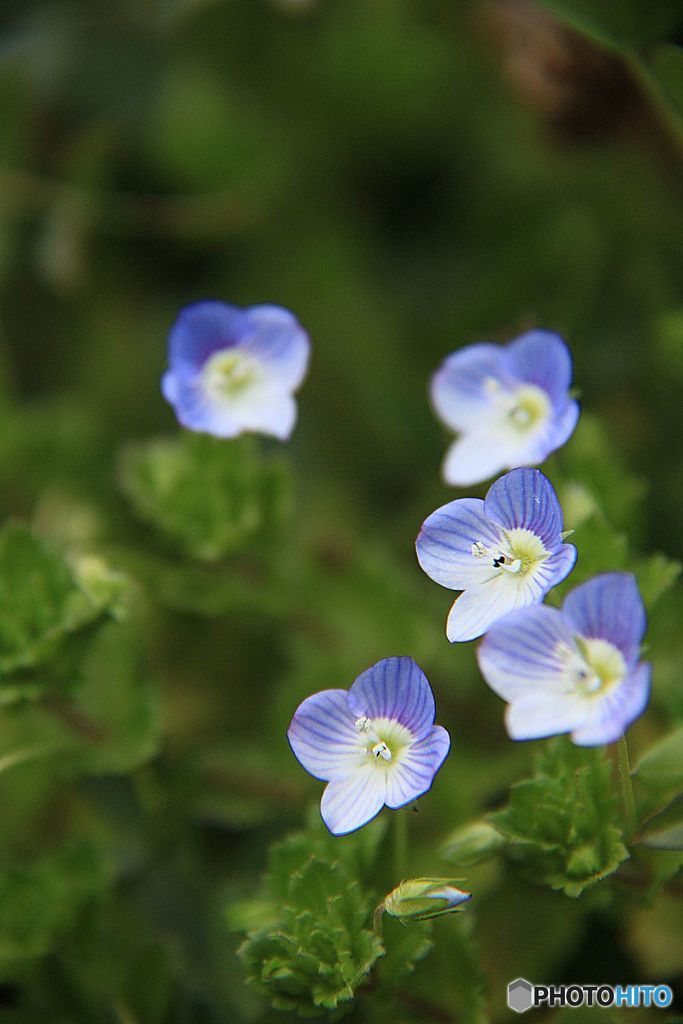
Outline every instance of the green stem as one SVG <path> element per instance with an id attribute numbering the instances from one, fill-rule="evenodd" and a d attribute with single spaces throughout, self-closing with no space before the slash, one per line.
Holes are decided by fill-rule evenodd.
<path id="1" fill-rule="evenodd" d="M 394 815 L 394 868 L 396 879 L 396 884 L 405 879 L 407 871 L 408 853 L 408 815 L 401 810 L 397 810 Z"/>
<path id="2" fill-rule="evenodd" d="M 632 781 L 628 748 L 625 734 L 618 742 L 618 765 L 623 803 L 625 834 L 626 838 L 630 839 L 635 831 L 636 823 L 636 808 Z"/>

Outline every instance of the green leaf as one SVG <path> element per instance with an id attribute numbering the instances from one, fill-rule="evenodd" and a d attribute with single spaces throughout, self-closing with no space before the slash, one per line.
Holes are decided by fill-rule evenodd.
<path id="1" fill-rule="evenodd" d="M 444 841 L 440 852 L 442 857 L 457 866 L 462 867 L 468 867 L 490 859 L 505 846 L 505 841 L 499 831 L 486 821 L 475 821 L 456 830 Z"/>
<path id="2" fill-rule="evenodd" d="M 680 19 L 680 4 L 675 0 L 539 0 L 544 7 L 574 29 L 586 35 L 599 45 L 625 52 L 639 49 L 668 36 L 676 27 Z"/>
<path id="3" fill-rule="evenodd" d="M 490 815 L 489 821 L 508 841 L 510 855 L 519 862 L 532 878 L 564 891 L 569 896 L 576 897 L 588 887 L 613 873 L 622 861 L 628 857 L 619 825 L 618 808 L 611 791 L 611 765 L 603 752 L 578 749 L 563 737 L 548 743 L 536 758 L 536 776 L 513 786 L 509 807 Z"/>
<path id="4" fill-rule="evenodd" d="M 660 597 L 674 585 L 681 572 L 681 563 L 675 560 L 669 559 L 661 553 L 657 553 L 643 560 L 634 568 L 640 590 L 646 607 L 650 609 Z"/>
<path id="5" fill-rule="evenodd" d="M 683 791 L 683 726 L 680 727 L 660 741 L 642 756 L 635 767 L 633 774 L 644 786 L 653 791 L 662 793 L 666 792 Z"/>
<path id="6" fill-rule="evenodd" d="M 645 846 L 662 850 L 683 850 L 683 793 L 664 808 L 645 822 L 637 841 Z"/>
<path id="7" fill-rule="evenodd" d="M 249 439 L 222 441 L 204 435 L 185 433 L 176 438 L 155 440 L 127 447 L 122 455 L 120 477 L 122 488 L 140 518 L 157 528 L 164 537 L 184 553 L 202 562 L 215 562 L 233 553 L 262 544 L 278 532 L 287 516 L 290 506 L 289 480 L 286 468 L 278 459 L 261 457 Z"/>
<path id="8" fill-rule="evenodd" d="M 13 675 L 41 666 L 63 652 L 66 640 L 78 636 L 83 639 L 89 627 L 121 614 L 121 600 L 126 582 L 97 559 L 84 559 L 71 565 L 49 546 L 21 525 L 10 523 L 0 531 L 0 677 L 5 677 L 0 698 L 5 702 L 30 691 L 30 685 L 24 690 L 25 679 L 12 679 Z"/>
<path id="9" fill-rule="evenodd" d="M 13 962 L 29 960 L 43 955 L 53 948 L 74 925 L 83 905 L 104 886 L 106 879 L 104 865 L 96 849 L 86 842 L 72 842 L 31 864 L 7 868 L 0 871 L 0 971 L 6 971 Z"/>

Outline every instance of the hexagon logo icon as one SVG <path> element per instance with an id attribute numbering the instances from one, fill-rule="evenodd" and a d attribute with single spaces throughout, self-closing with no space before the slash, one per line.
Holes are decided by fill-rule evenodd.
<path id="1" fill-rule="evenodd" d="M 507 1001 L 509 1008 L 518 1013 L 524 1013 L 533 1006 L 533 986 L 530 982 L 523 978 L 518 978 L 508 984 Z"/>

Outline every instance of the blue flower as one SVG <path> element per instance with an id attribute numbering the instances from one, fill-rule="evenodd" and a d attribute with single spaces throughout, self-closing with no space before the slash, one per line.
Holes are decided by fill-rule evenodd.
<path id="1" fill-rule="evenodd" d="M 553 451 L 565 443 L 575 428 L 579 414 L 578 404 L 568 394 L 572 376 L 571 356 L 565 343 L 557 334 L 536 329 L 525 334 L 506 346 L 484 343 L 468 346 L 448 356 L 431 379 L 431 397 L 434 409 L 446 426 L 459 434 L 446 454 L 442 469 L 444 480 L 451 485 L 467 486 L 490 478 L 502 470 L 541 463 Z"/>
<path id="2" fill-rule="evenodd" d="M 290 436 L 296 420 L 296 405 L 293 395 L 305 377 L 309 356 L 309 339 L 290 311 L 277 306 L 259 305 L 243 309 L 217 301 L 203 301 L 183 308 L 172 327 L 169 336 L 169 368 L 162 378 L 162 393 L 174 408 L 180 423 L 189 429 L 229 439 L 245 432 L 259 432 L 284 440 Z"/>
<path id="3" fill-rule="evenodd" d="M 448 589 L 464 591 L 453 604 L 447 620 L 447 635 L 450 642 L 471 640 L 485 633 L 496 620 L 526 605 L 540 603 L 547 592 L 569 574 L 576 560 L 576 547 L 562 542 L 563 516 L 557 496 L 550 482 L 539 470 L 520 468 L 505 475 L 491 486 L 484 500 L 469 498 L 455 500 L 438 509 L 426 519 L 416 542 L 418 562 L 429 577 Z"/>
<path id="4" fill-rule="evenodd" d="M 435 703 L 429 683 L 418 665 L 409 657 L 392 657 L 381 661 L 360 675 L 349 690 L 333 689 L 322 691 L 304 700 L 295 712 L 288 730 L 288 738 L 295 756 L 310 775 L 328 782 L 321 801 L 322 818 L 332 834 L 343 835 L 358 829 L 376 816 L 385 804 L 394 809 L 405 805 L 428 791 L 450 748 L 450 737 L 444 728 L 434 725 Z"/>
<path id="5" fill-rule="evenodd" d="M 643 711 L 649 698 L 651 665 L 638 661 L 646 624 L 645 610 L 634 576 L 616 572 L 596 576 L 567 594 L 562 610 L 540 605 L 513 613 L 493 627 L 480 646 L 478 654 L 480 668 L 489 686 L 509 704 L 506 715 L 507 730 L 512 739 L 533 739 L 568 732 L 575 743 L 585 747 L 616 741 Z"/>

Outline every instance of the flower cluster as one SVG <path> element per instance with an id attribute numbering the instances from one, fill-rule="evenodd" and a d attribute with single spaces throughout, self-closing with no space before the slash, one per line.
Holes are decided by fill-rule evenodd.
<path id="1" fill-rule="evenodd" d="M 534 330 L 506 345 L 474 344 L 448 356 L 431 380 L 431 400 L 439 418 L 458 435 L 447 453 L 442 472 L 447 483 L 468 486 L 510 469 L 491 486 L 484 499 L 465 497 L 447 503 L 427 517 L 416 540 L 417 559 L 424 572 L 442 587 L 461 592 L 449 611 L 445 634 L 452 643 L 484 637 L 477 654 L 481 671 L 489 686 L 508 703 L 506 726 L 512 739 L 530 739 L 568 732 L 577 745 L 615 742 L 645 707 L 649 695 L 650 666 L 638 661 L 646 613 L 633 575 L 605 573 L 572 590 L 560 611 L 542 604 L 547 593 L 571 573 L 578 553 L 565 539 L 562 508 L 550 480 L 536 466 L 569 438 L 577 423 L 580 407 L 571 395 L 572 361 L 563 339 L 548 331 Z M 321 802 L 322 818 L 334 836 L 350 833 L 372 820 L 384 806 L 400 808 L 428 791 L 450 748 L 449 733 L 436 724 L 432 689 L 420 668 L 409 657 L 391 657 L 362 673 L 348 690 L 332 689 L 311 695 L 296 709 L 287 733 L 292 750 L 306 771 L 327 783 Z M 168 368 L 161 387 L 183 426 L 227 439 L 252 430 L 286 440 L 296 421 L 295 393 L 305 377 L 309 356 L 309 339 L 292 314 L 278 306 L 261 305 L 242 310 L 222 302 L 204 301 L 183 309 L 171 329 Z M 427 916 L 448 911 L 470 897 L 443 879 L 417 879 L 409 914 Z M 398 889 L 383 908 L 403 916 L 410 901 Z"/>

